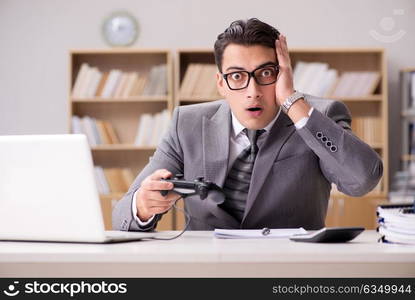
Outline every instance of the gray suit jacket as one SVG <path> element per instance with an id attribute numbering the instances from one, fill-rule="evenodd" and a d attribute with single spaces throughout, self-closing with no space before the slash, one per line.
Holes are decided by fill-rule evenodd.
<path id="1" fill-rule="evenodd" d="M 243 220 L 239 222 L 219 206 L 225 199 L 219 192 L 211 192 L 206 200 L 200 200 L 198 195 L 184 199 L 186 209 L 191 217 L 190 230 L 212 230 L 216 228 L 235 228 L 256 229 L 265 227 L 274 228 L 304 227 L 306 229 L 318 229 L 323 227 L 332 183 L 336 184 L 339 191 L 352 196 L 364 195 L 375 187 L 382 175 L 383 168 L 381 160 L 376 152 L 352 133 L 350 129 L 351 117 L 347 107 L 341 102 L 317 98 L 307 95 L 307 101 L 315 108 L 306 125 L 298 131 L 289 117 L 282 112 L 259 150 L 254 167 Z M 127 193 L 117 204 L 113 211 L 113 230 L 153 230 L 162 215 L 157 215 L 153 222 L 145 228 L 140 228 L 133 217 L 131 208 L 133 195 L 145 178 L 158 169 L 165 168 L 174 174 L 181 173 L 186 180 L 195 180 L 199 175 L 223 187 L 228 171 L 227 167 L 231 126 L 231 114 L 229 105 L 225 100 L 179 107 L 175 109 L 169 130 L 148 164 L 137 177 Z"/>

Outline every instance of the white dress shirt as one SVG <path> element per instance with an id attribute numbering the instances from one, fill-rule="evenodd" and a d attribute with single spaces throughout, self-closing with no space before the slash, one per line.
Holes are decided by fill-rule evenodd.
<path id="1" fill-rule="evenodd" d="M 247 136 L 243 131 L 244 127 L 238 120 L 231 111 L 232 121 L 232 131 L 230 137 L 229 145 L 229 149 L 228 170 L 229 170 L 239 154 L 247 147 L 251 144 Z M 257 144 L 260 149 L 261 147 L 275 122 L 279 116 L 281 112 L 281 107 L 272 121 L 264 128 L 265 132 L 258 137 Z M 140 226 L 145 226 L 149 224 L 153 219 L 154 215 L 146 222 L 141 221 L 137 216 L 136 195 L 138 190 L 133 194 L 132 208 L 132 212 L 135 219 Z M 298 121 L 294 124 L 296 129 L 300 129 L 305 126 L 309 118 L 309 117 L 304 117 Z M 310 116 L 313 111 L 313 107 L 308 111 L 308 116 Z"/>

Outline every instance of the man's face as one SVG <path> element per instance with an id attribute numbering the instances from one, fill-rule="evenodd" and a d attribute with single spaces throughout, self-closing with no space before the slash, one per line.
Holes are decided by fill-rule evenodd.
<path id="1" fill-rule="evenodd" d="M 240 123 L 248 129 L 263 129 L 274 118 L 279 108 L 276 102 L 275 87 L 275 83 L 268 85 L 259 85 L 252 77 L 247 88 L 239 90 L 231 90 L 222 76 L 219 72 L 217 75 L 217 85 L 220 93 L 228 102 L 232 111 Z M 246 46 L 234 44 L 229 44 L 224 50 L 222 62 L 222 73 L 225 74 L 242 70 L 250 72 L 265 64 L 277 62 L 275 50 L 261 45 Z"/>

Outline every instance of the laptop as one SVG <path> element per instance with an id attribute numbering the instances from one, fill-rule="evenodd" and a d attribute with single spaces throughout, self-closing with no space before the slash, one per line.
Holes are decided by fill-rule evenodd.
<path id="1" fill-rule="evenodd" d="M 94 174 L 93 163 L 90 149 L 85 135 L 79 134 L 62 134 L 58 135 L 18 135 L 0 136 L 0 240 L 11 240 L 102 243 L 128 241 L 146 239 L 154 237 L 156 233 L 148 232 L 105 231 L 100 201 Z"/>

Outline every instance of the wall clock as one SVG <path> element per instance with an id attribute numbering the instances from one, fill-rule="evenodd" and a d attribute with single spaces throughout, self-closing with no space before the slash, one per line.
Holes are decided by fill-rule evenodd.
<path id="1" fill-rule="evenodd" d="M 138 36 L 138 23 L 134 16 L 126 12 L 115 12 L 105 19 L 102 26 L 102 31 L 105 41 L 111 46 L 129 46 L 133 44 L 136 40 Z"/>

